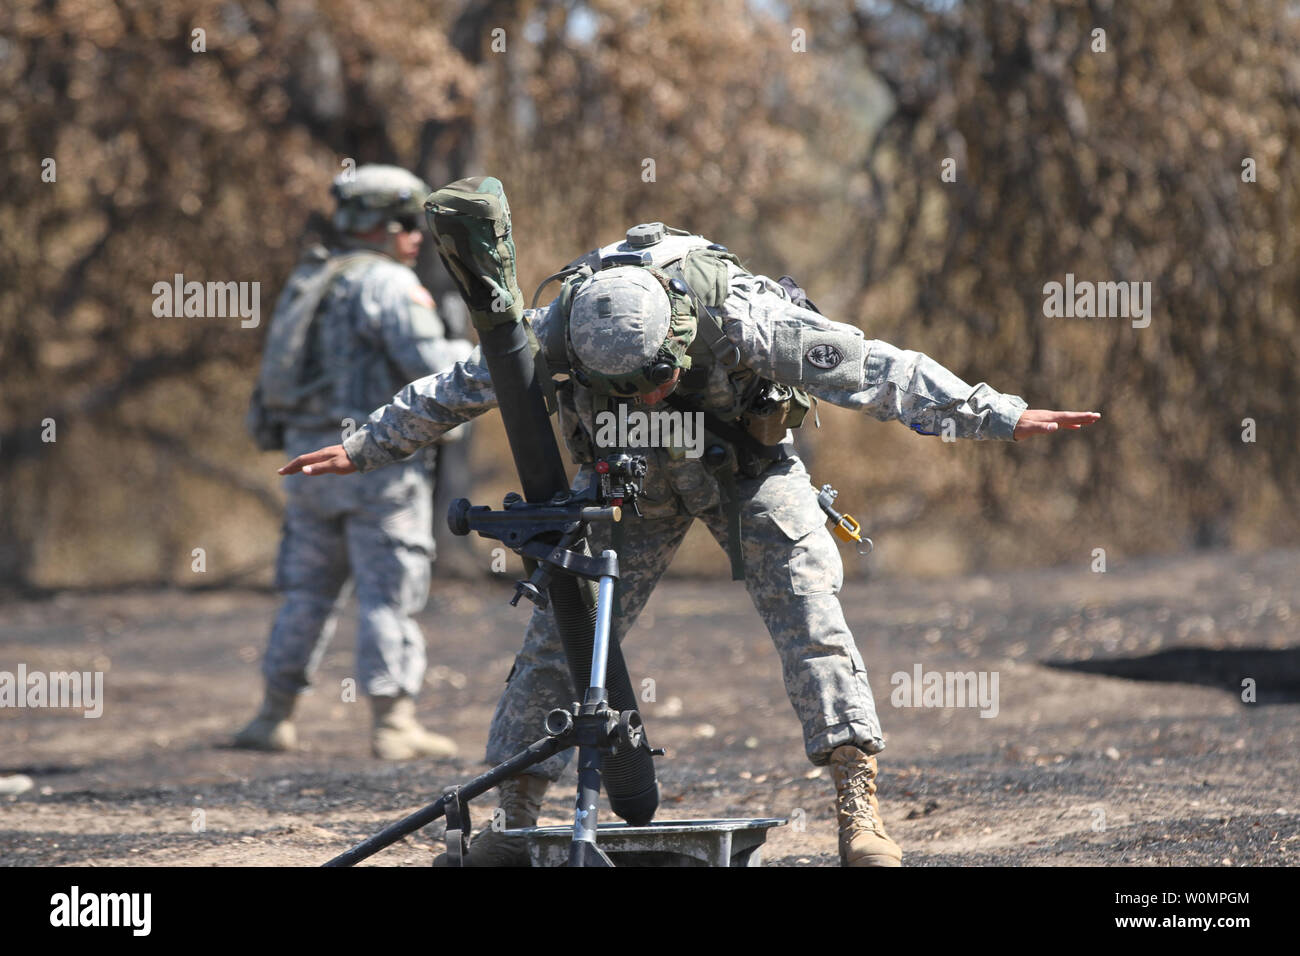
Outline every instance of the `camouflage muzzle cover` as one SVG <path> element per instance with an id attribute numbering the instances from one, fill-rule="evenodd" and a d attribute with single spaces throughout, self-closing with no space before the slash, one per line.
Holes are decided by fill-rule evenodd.
<path id="1" fill-rule="evenodd" d="M 440 257 L 455 281 L 470 311 L 475 327 L 483 329 L 523 320 L 524 297 L 517 284 L 515 246 L 512 238 L 509 206 L 502 183 L 494 177 L 472 177 L 454 182 L 431 193 L 423 205 Z"/>

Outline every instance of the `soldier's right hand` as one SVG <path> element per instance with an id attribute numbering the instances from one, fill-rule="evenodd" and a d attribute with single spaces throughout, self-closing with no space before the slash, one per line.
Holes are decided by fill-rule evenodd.
<path id="1" fill-rule="evenodd" d="M 299 472 L 311 476 L 327 474 L 348 474 L 355 473 L 357 469 L 344 450 L 343 446 L 339 444 L 322 448 L 299 456 L 278 470 L 280 475 L 291 475 Z"/>

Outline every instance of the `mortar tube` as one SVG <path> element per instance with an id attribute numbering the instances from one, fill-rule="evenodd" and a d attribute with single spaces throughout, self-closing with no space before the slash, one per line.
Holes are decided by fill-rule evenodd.
<path id="1" fill-rule="evenodd" d="M 490 326 L 477 324 L 481 353 L 489 371 L 525 499 L 530 503 L 543 503 L 570 487 L 547 412 L 531 339 L 522 320 Z M 575 689 L 574 700 L 588 688 L 594 640 L 596 607 L 589 583 L 565 574 L 554 575 L 548 593 Z M 649 824 L 658 806 L 659 792 L 652 757 L 646 748 L 602 757 L 603 782 L 613 812 L 634 827 Z M 610 707 L 619 712 L 636 708 L 637 702 L 618 641 L 610 640 L 606 680 Z"/>

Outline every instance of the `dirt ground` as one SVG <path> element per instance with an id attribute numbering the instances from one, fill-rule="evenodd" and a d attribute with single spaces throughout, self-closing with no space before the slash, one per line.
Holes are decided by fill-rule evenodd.
<path id="1" fill-rule="evenodd" d="M 1300 550 L 1247 555 L 1211 551 L 1108 568 L 1057 569 L 927 582 L 884 580 L 848 584 L 842 599 L 872 679 L 889 747 L 880 759 L 882 812 L 909 865 L 1296 865 L 1300 859 L 1300 606 Z M 253 712 L 261 694 L 257 665 L 276 602 L 272 595 L 251 591 L 74 595 L 0 605 L 0 671 L 103 670 L 106 702 L 100 719 L 84 719 L 79 711 L 0 708 L 0 774 L 26 773 L 36 786 L 20 796 L 0 797 L 0 863 L 7 865 L 316 865 L 478 772 L 489 719 L 522 633 L 526 612 L 507 605 L 507 582 L 439 584 L 422 621 L 431 646 L 422 718 L 460 742 L 462 759 L 386 765 L 368 756 L 366 703 L 345 703 L 340 690 L 353 665 L 354 607 L 349 607 L 298 722 L 303 753 L 265 756 L 226 749 L 221 744 Z M 654 698 L 641 707 L 654 742 L 670 751 L 657 762 L 663 795 L 659 819 L 780 815 L 804 823 L 771 831 L 764 865 L 835 865 L 836 841 L 829 772 L 808 764 L 771 643 L 740 584 L 668 580 L 655 595 L 625 648 L 635 686 L 651 678 Z M 981 717 L 977 707 L 895 707 L 891 674 L 923 670 L 997 673 L 997 716 Z M 365 865 L 426 865 L 439 849 L 440 823 L 371 858 Z M 567 821 L 573 770 L 548 798 L 542 822 Z M 1255 681 L 1256 703 L 1242 702 L 1245 679 Z M 494 800 L 474 804 L 482 823 Z"/>

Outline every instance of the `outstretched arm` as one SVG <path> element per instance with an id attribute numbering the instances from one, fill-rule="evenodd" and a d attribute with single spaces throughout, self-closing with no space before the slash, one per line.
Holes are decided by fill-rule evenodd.
<path id="1" fill-rule="evenodd" d="M 278 470 L 280 474 L 348 474 L 356 471 L 367 472 L 408 457 L 421 447 L 436 441 L 446 432 L 496 406 L 496 397 L 486 368 L 477 347 L 466 360 L 439 374 L 427 376 L 408 385 L 387 405 L 372 413 L 366 425 L 338 445 L 330 446 L 299 456 Z"/>
<path id="2" fill-rule="evenodd" d="M 1021 397 L 1000 393 L 983 382 L 973 387 L 937 362 L 920 352 L 901 350 L 880 340 L 866 340 L 859 329 L 794 305 L 783 288 L 766 277 L 750 275 L 738 269 L 733 272 L 722 316 L 728 337 L 740 348 L 744 363 L 765 377 L 805 389 L 818 398 L 843 407 L 861 410 L 882 421 L 897 420 L 923 435 L 947 434 L 957 438 L 1010 440 L 1067 429 L 1075 430 L 1100 419 L 1099 413 L 1029 410 Z"/>

